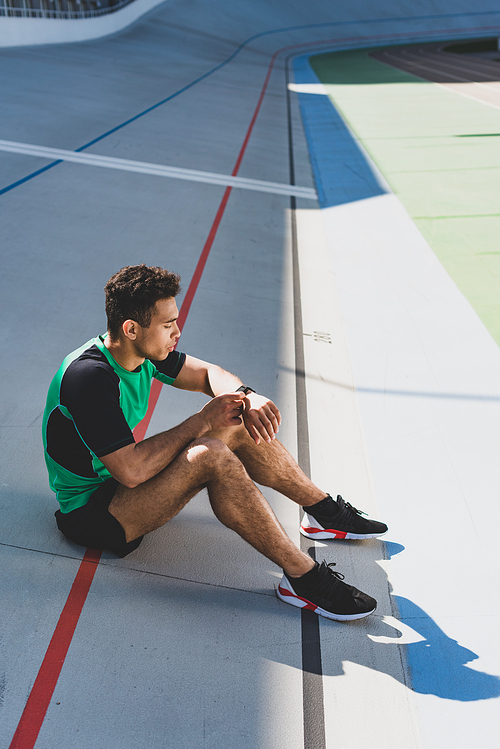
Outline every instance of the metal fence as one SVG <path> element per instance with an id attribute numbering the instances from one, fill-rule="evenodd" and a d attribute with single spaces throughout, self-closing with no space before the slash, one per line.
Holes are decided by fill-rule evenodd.
<path id="1" fill-rule="evenodd" d="M 95 17 L 114 12 L 133 2 L 135 0 L 120 0 L 116 3 L 111 0 L 0 0 L 0 16 L 18 17 L 77 19 Z"/>

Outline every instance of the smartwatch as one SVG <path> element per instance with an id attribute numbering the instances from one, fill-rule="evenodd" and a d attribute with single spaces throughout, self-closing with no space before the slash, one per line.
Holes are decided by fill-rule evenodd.
<path id="1" fill-rule="evenodd" d="M 256 392 L 256 391 L 249 387 L 245 385 L 240 385 L 235 392 L 242 392 L 246 395 L 247 395 L 252 392 Z"/>

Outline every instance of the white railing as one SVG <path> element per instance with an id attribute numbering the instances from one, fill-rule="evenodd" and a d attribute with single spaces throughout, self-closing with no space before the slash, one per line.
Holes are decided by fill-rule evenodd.
<path id="1" fill-rule="evenodd" d="M 79 19 L 97 17 L 112 13 L 130 4 L 133 0 L 121 0 L 115 4 L 103 6 L 100 0 L 0 0 L 0 16 L 38 18 Z"/>

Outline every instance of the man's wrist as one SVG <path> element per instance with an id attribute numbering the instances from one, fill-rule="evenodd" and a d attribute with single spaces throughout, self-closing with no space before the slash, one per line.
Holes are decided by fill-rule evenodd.
<path id="1" fill-rule="evenodd" d="M 211 430 L 211 427 L 206 418 L 202 408 L 201 410 L 189 417 L 187 421 L 191 423 L 191 428 L 194 427 L 193 432 L 193 439 L 197 439 L 197 438 L 202 436 Z"/>

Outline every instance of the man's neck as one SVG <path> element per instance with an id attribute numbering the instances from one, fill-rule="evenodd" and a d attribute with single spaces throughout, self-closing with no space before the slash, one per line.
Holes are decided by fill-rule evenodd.
<path id="1" fill-rule="evenodd" d="M 125 341 L 121 339 L 114 340 L 110 338 L 109 333 L 104 340 L 104 344 L 115 360 L 122 368 L 131 371 L 136 370 L 144 361 L 143 357 L 138 356 L 128 340 Z"/>

